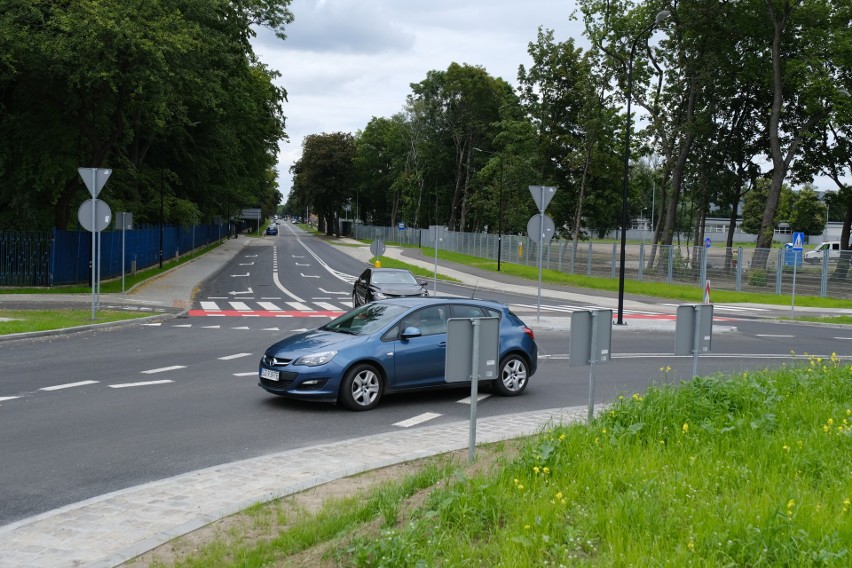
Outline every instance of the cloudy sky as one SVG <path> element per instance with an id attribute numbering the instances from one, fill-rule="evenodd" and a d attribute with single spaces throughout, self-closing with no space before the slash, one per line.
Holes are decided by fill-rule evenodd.
<path id="1" fill-rule="evenodd" d="M 389 117 L 403 109 L 411 84 L 422 81 L 429 70 L 445 70 L 453 62 L 482 66 L 491 75 L 515 85 L 518 66 L 531 64 L 526 47 L 537 38 L 537 27 L 554 30 L 557 42 L 572 37 L 582 46 L 582 24 L 571 19 L 576 6 L 572 0 L 338 0 L 293 0 L 291 8 L 296 20 L 288 28 L 286 41 L 277 40 L 271 33 L 260 32 L 253 44 L 262 62 L 281 73 L 279 84 L 287 90 L 289 101 L 285 106 L 286 128 L 290 141 L 282 144 L 278 165 L 280 189 L 286 202 L 292 183 L 289 167 L 300 157 L 302 141 L 306 135 L 338 131 L 354 133 L 364 128 L 372 117 Z"/>

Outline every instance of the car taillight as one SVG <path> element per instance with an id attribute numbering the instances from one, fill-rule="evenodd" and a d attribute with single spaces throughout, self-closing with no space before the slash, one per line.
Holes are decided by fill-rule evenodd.
<path id="1" fill-rule="evenodd" d="M 527 334 L 534 342 L 535 338 L 534 333 L 532 329 L 528 327 L 524 326 L 523 329 L 524 333 Z"/>

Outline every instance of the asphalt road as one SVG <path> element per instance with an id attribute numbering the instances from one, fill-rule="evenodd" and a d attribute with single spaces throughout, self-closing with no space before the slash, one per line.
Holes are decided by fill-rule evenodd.
<path id="1" fill-rule="evenodd" d="M 430 415 L 429 423 L 464 420 L 470 413 L 466 389 L 387 396 L 375 411 L 357 414 L 331 405 L 302 403 L 276 398 L 257 387 L 257 361 L 265 348 L 283 335 L 320 325 L 350 306 L 351 281 L 366 265 L 320 240 L 286 231 L 252 243 L 198 292 L 191 316 L 161 323 L 2 343 L 0 362 L 0 525 L 111 491 L 234 460 L 407 427 L 415 428 Z M 699 360 L 699 374 L 774 367 L 790 361 L 791 354 L 848 355 L 852 331 L 836 327 L 782 324 L 731 314 L 714 335 L 712 352 Z M 643 391 L 649 383 L 690 378 L 692 357 L 673 357 L 674 323 L 665 330 L 620 329 L 613 333 L 613 361 L 596 367 L 596 402 L 610 401 L 617 395 Z M 484 416 L 583 404 L 589 400 L 590 367 L 568 367 L 569 333 L 542 329 L 536 333 L 541 355 L 538 372 L 523 396 L 509 399 L 491 395 L 479 402 L 478 414 Z M 534 329 L 537 307 L 534 287 L 530 296 L 500 295 Z M 465 293 L 463 288 L 445 287 L 441 293 Z M 573 306 L 561 305 L 566 318 Z"/>

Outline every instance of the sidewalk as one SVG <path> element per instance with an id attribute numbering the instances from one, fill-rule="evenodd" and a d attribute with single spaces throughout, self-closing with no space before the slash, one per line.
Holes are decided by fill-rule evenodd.
<path id="1" fill-rule="evenodd" d="M 113 567 L 170 540 L 258 502 L 289 495 L 329 481 L 369 470 L 468 447 L 469 421 L 455 423 L 350 439 L 320 446 L 298 449 L 200 470 L 107 494 L 0 527 L 0 566 L 55 567 L 72 566 Z M 115 303 L 162 311 L 162 317 L 173 317 L 189 308 L 198 285 L 212 276 L 255 239 L 233 239 L 213 251 L 180 266 L 125 293 L 101 296 L 102 304 Z M 586 408 L 560 408 L 482 419 L 477 422 L 477 442 L 486 443 L 534 434 L 548 424 L 585 420 Z M 439 273 L 480 289 L 535 293 L 536 286 L 492 281 L 439 265 Z M 542 296 L 600 305 L 601 299 L 556 290 L 542 289 Z M 542 317 L 540 322 L 528 322 L 536 328 L 568 329 L 571 314 L 561 317 Z M 403 255 L 406 250 L 388 246 L 387 255 L 431 269 L 433 264 Z M 367 263 L 371 259 L 367 245 L 340 248 Z M 674 321 L 648 323 L 638 320 L 629 326 L 634 332 L 661 325 L 673 330 Z M 51 299 L 51 301 L 81 302 L 81 297 Z M 631 309 L 640 308 L 642 304 L 630 302 Z"/>

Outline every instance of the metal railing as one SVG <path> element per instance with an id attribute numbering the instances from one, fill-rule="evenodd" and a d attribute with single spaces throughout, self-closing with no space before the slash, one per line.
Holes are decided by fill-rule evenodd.
<path id="1" fill-rule="evenodd" d="M 847 260 L 829 259 L 827 254 L 816 264 L 804 263 L 802 252 L 789 249 L 768 249 L 688 246 L 682 245 L 663 246 L 646 243 L 630 243 L 626 245 L 625 278 L 642 282 L 657 282 L 695 286 L 704 289 L 709 280 L 711 289 L 784 295 L 792 294 L 794 274 L 796 294 L 846 299 L 852 299 L 852 269 L 848 270 Z M 527 236 L 502 235 L 502 243 L 497 234 L 452 232 L 442 228 L 419 229 L 354 225 L 353 236 L 358 239 L 432 248 L 436 242 L 439 249 L 497 261 L 499 244 L 501 262 L 538 266 L 539 245 Z M 541 247 L 542 268 L 566 273 L 605 278 L 617 278 L 620 270 L 620 245 L 615 242 L 579 242 L 575 248 L 573 240 L 554 239 Z"/>

